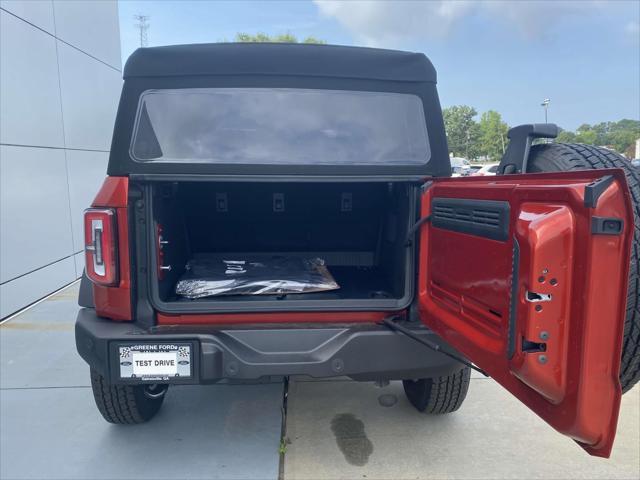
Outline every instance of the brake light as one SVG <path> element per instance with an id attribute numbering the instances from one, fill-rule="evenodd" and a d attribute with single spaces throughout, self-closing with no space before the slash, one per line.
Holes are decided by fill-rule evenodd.
<path id="1" fill-rule="evenodd" d="M 118 284 L 118 242 L 116 222 L 116 210 L 109 208 L 104 209 L 85 209 L 84 220 L 86 273 L 89 279 L 99 285 L 111 286 Z"/>

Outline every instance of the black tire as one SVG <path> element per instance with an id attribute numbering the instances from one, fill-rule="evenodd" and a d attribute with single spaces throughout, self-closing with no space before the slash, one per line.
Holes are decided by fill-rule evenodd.
<path id="1" fill-rule="evenodd" d="M 625 171 L 631 194 L 634 213 L 634 235 L 632 249 L 626 314 L 621 362 L 620 379 L 623 393 L 631 389 L 640 379 L 640 214 L 640 169 L 633 166 L 628 160 L 616 153 L 604 148 L 578 144 L 564 144 L 553 143 L 536 145 L 531 148 L 528 166 L 528 172 L 544 172 L 612 168 L 620 168 Z"/>
<path id="2" fill-rule="evenodd" d="M 444 414 L 451 413 L 459 409 L 467 395 L 470 379 L 470 367 L 465 367 L 455 373 L 445 376 L 412 380 L 403 380 L 403 385 L 405 393 L 409 401 L 418 411 L 430 414 Z"/>
<path id="3" fill-rule="evenodd" d="M 99 411 L 107 422 L 118 424 L 137 424 L 146 422 L 155 416 L 162 405 L 168 385 L 138 385 L 134 386 L 124 385 L 111 385 L 107 383 L 104 377 L 95 371 L 91 369 L 91 382 L 94 398 Z"/>

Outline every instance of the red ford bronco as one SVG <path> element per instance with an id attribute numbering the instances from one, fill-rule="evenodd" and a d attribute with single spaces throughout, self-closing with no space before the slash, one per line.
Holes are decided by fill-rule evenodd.
<path id="1" fill-rule="evenodd" d="M 76 330 L 77 350 L 89 366 L 97 408 L 108 422 L 144 423 L 158 412 L 169 385 L 254 381 L 274 376 L 349 377 L 356 380 L 402 380 L 408 400 L 421 412 L 441 414 L 458 410 L 466 395 L 472 367 L 494 379 L 556 429 L 575 440 L 592 455 L 609 456 L 614 439 L 621 395 L 640 378 L 639 249 L 640 173 L 623 158 L 610 150 L 582 145 L 550 143 L 558 128 L 551 124 L 521 125 L 510 130 L 508 147 L 495 177 L 452 178 L 435 70 L 424 54 L 354 47 L 282 44 L 207 44 L 138 49 L 127 61 L 106 180 L 85 215 L 86 273 L 82 281 Z"/>

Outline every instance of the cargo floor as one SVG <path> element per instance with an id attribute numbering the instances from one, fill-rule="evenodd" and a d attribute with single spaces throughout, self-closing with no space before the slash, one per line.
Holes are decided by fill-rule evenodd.
<path id="1" fill-rule="evenodd" d="M 224 295 L 213 297 L 206 297 L 199 299 L 189 299 L 175 296 L 172 300 L 187 302 L 210 301 L 232 302 L 240 299 L 244 301 L 287 300 L 306 300 L 375 299 L 393 298 L 391 282 L 378 267 L 360 267 L 330 266 L 329 270 L 340 288 L 336 290 L 322 292 L 300 293 L 284 295 Z"/>

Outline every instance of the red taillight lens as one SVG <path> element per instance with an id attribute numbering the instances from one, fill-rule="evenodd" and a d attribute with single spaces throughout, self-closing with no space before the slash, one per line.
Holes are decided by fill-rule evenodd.
<path id="1" fill-rule="evenodd" d="M 118 281 L 117 236 L 116 225 L 116 213 L 114 209 L 87 209 L 84 215 L 85 251 L 86 274 L 90 280 L 99 285 L 116 285 Z"/>

